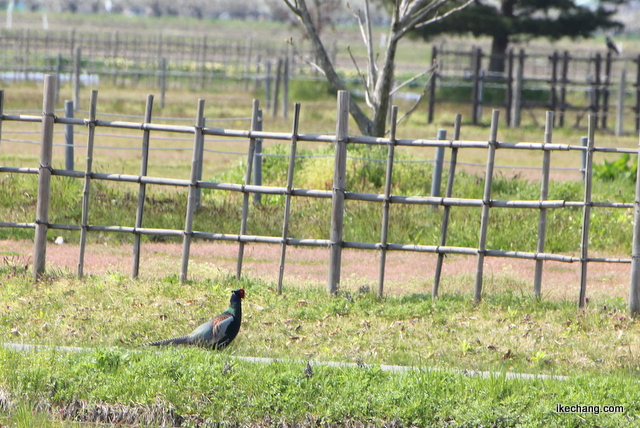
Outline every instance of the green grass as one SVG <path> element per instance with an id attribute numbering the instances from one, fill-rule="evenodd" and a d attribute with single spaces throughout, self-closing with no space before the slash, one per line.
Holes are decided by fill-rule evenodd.
<path id="1" fill-rule="evenodd" d="M 620 300 L 603 301 L 580 311 L 573 302 L 532 300 L 517 279 L 504 276 L 480 304 L 474 305 L 469 293 L 444 294 L 436 300 L 417 294 L 378 300 L 371 292 L 344 292 L 333 298 L 316 287 L 288 287 L 280 297 L 271 283 L 250 279 L 237 280 L 213 270 L 203 279 L 180 286 L 174 275 L 160 280 L 132 280 L 115 273 L 78 280 L 62 271 L 33 285 L 20 257 L 6 257 L 0 271 L 0 332 L 3 342 L 41 344 L 47 347 L 27 353 L 0 348 L 0 423 L 44 420 L 49 412 L 76 420 L 90 420 L 98 414 L 137 415 L 153 425 L 163 418 L 182 418 L 193 425 L 198 421 L 250 424 L 300 423 L 310 426 L 356 422 L 375 425 L 396 421 L 404 426 L 595 427 L 631 426 L 638 417 L 637 377 L 640 370 L 636 356 L 640 350 L 633 338 L 638 335 L 638 323 L 625 317 L 625 304 Z M 247 290 L 241 335 L 223 352 L 187 348 L 148 349 L 135 347 L 147 341 L 184 333 L 226 306 L 230 289 L 241 286 Z M 558 414 L 555 404 L 623 405 L 625 413 L 600 413 Z M 506 372 L 569 375 L 568 381 L 507 379 Z M 305 361 L 365 362 L 369 367 L 336 367 L 314 364 L 310 376 Z M 395 364 L 417 367 L 414 371 L 399 373 L 382 372 L 378 364 Z M 237 360 L 236 356 L 273 357 L 279 361 L 265 364 Z M 495 373 L 487 378 L 464 376 L 463 370 L 486 370 Z M 88 348 L 83 352 L 55 351 L 58 344 Z"/>
<path id="2" fill-rule="evenodd" d="M 496 208 L 491 210 L 487 248 L 500 250 L 536 251 L 538 214 L 537 210 Z M 116 185 L 95 180 L 91 183 L 90 224 L 105 225 L 134 226 L 138 196 L 138 186 L 131 184 Z M 388 242 L 410 244 L 435 245 L 439 242 L 442 211 L 415 205 L 392 205 Z M 631 253 L 632 212 L 626 209 L 594 208 L 592 212 L 590 249 L 623 256 Z M 240 228 L 241 193 L 202 190 L 202 208 L 195 216 L 194 230 L 218 233 L 237 233 Z M 0 217 L 5 221 L 32 222 L 35 217 L 37 186 L 37 176 L 13 174 L 0 177 Z M 155 186 L 148 186 L 143 227 L 183 230 L 187 195 L 186 189 L 168 191 Z M 347 190 L 379 194 L 384 192 L 385 163 L 365 161 L 358 158 L 385 159 L 382 151 L 356 147 L 348 151 L 352 158 L 347 161 Z M 328 239 L 330 200 L 295 198 L 290 225 L 290 237 Z M 582 209 L 578 208 L 549 209 L 546 250 L 555 253 L 574 253 L 579 251 Z M 345 241 L 378 242 L 380 238 L 381 204 L 347 200 L 345 212 Z M 81 216 L 82 180 L 53 176 L 50 222 L 60 224 L 80 224 Z M 299 154 L 314 154 L 322 157 L 301 157 L 296 162 L 297 174 L 294 185 L 299 188 L 329 189 L 332 181 L 332 160 L 329 147 L 319 149 L 301 150 Z M 281 236 L 284 196 L 263 196 L 261 205 L 251 207 L 248 224 L 248 234 L 268 236 Z M 408 162 L 394 165 L 394 195 L 429 195 L 431 186 L 432 168 L 430 163 Z M 473 247 L 477 245 L 480 208 L 452 207 L 448 243 L 454 246 Z M 539 200 L 540 183 L 518 176 L 498 174 L 493 181 L 492 200 Z M 634 200 L 634 183 L 625 176 L 612 179 L 595 180 L 593 194 L 593 201 L 629 202 Z M 481 199 L 484 187 L 483 175 L 462 171 L 457 174 L 452 197 Z M 288 157 L 268 157 L 264 163 L 263 185 L 285 187 Z M 549 200 L 581 201 L 583 197 L 583 184 L 578 181 L 555 180 L 550 183 Z M 242 183 L 245 169 L 244 161 L 240 161 L 226 172 L 204 177 L 207 181 Z M 30 229 L 2 228 L 0 238 L 27 239 L 33 235 Z M 111 240 L 131 242 L 132 236 L 96 233 L 89 236 L 96 242 Z M 285 154 L 288 149 L 283 145 L 271 145 L 264 150 L 268 154 Z M 69 232 L 64 235 L 69 242 L 77 242 L 79 234 Z M 399 156 L 399 160 L 417 160 L 412 154 Z M 51 239 L 60 232 L 51 230 Z"/>
<path id="3" fill-rule="evenodd" d="M 300 423 L 304 426 L 340 426 L 351 421 L 377 425 L 394 421 L 403 425 L 460 427 L 467 426 L 526 427 L 603 427 L 630 426 L 638 419 L 636 380 L 628 377 L 603 377 L 581 376 L 563 382 L 550 380 L 507 380 L 503 373 L 486 378 L 470 378 L 458 373 L 420 369 L 406 373 L 388 373 L 376 368 L 335 368 L 315 364 L 310 377 L 304 363 L 275 362 L 270 364 L 256 364 L 234 360 L 225 355 L 198 350 L 167 350 L 158 354 L 146 351 L 139 353 L 116 350 L 99 350 L 76 353 L 45 351 L 25 354 L 0 349 L 0 357 L 13 368 L 2 372 L 2 380 L 15 393 L 45 409 L 76 400 L 87 405 L 75 415 L 86 418 L 96 408 L 110 408 L 115 415 L 131 413 L 129 402 L 142 407 L 142 416 L 179 420 L 192 424 L 197 422 L 250 424 Z M 625 413 L 593 413 L 556 414 L 556 404 L 573 404 L 624 405 Z"/>

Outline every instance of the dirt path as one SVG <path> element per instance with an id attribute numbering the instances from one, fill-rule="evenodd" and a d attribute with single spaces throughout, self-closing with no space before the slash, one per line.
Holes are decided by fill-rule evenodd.
<path id="1" fill-rule="evenodd" d="M 437 257 L 432 254 L 405 252 L 388 252 L 387 259 L 385 292 L 390 294 L 431 293 Z M 309 285 L 323 287 L 327 281 L 329 249 L 289 247 L 286 252 L 285 285 Z M 484 272 L 484 292 L 507 288 L 528 292 L 532 287 L 534 275 L 534 261 L 486 257 Z M 189 275 L 195 278 L 209 276 L 216 271 L 236 273 L 237 243 L 192 242 Z M 627 299 L 630 274 L 630 264 L 590 263 L 588 269 L 587 295 L 591 300 L 607 296 Z M 109 245 L 92 244 L 87 246 L 84 271 L 86 275 L 117 272 L 129 276 L 131 271 L 132 246 L 127 244 Z M 343 250 L 342 288 L 349 289 L 367 285 L 374 290 L 378 287 L 379 253 L 366 250 Z M 140 276 L 147 278 L 161 278 L 172 275 L 179 276 L 182 245 L 173 243 L 143 243 Z M 580 263 L 546 262 L 543 279 L 543 295 L 548 298 L 577 299 L 580 280 Z M 279 245 L 249 244 L 245 246 L 244 274 L 273 282 L 277 281 L 280 251 Z M 453 255 L 445 259 L 440 292 L 472 292 L 475 281 L 476 257 Z M 47 249 L 47 270 L 58 269 L 77 272 L 79 246 L 71 244 L 57 245 L 50 243 Z M 29 241 L 0 240 L 0 254 L 8 254 L 14 259 L 33 261 L 33 243 Z"/>

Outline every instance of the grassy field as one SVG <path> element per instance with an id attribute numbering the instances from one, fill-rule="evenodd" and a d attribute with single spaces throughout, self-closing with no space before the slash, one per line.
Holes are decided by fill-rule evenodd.
<path id="1" fill-rule="evenodd" d="M 80 420 L 97 420 L 107 412 L 159 425 L 161 419 L 185 420 L 195 426 L 212 426 L 217 421 L 244 424 L 299 423 L 303 425 L 357 423 L 460 427 L 482 425 L 511 427 L 576 426 L 610 427 L 638 423 L 636 380 L 638 369 L 637 322 L 627 318 L 623 300 L 600 301 L 580 311 L 571 301 L 533 301 L 516 278 L 504 278 L 503 289 L 491 294 L 479 305 L 473 305 L 470 293 L 454 289 L 436 300 L 417 294 L 379 300 L 365 290 L 330 297 L 314 286 L 289 287 L 282 297 L 275 294 L 271 283 L 250 279 L 238 281 L 211 266 L 207 279 L 178 286 L 175 275 L 154 281 L 134 280 L 115 274 L 78 280 L 61 271 L 34 286 L 20 262 L 6 258 L 0 272 L 2 278 L 0 320 L 6 342 L 46 345 L 29 353 L 0 348 L 0 406 L 11 415 L 7 421 L 37 420 L 38 413 L 25 412 L 25 406 Z M 195 349 L 147 349 L 135 347 L 150 340 L 182 334 L 226 307 L 230 288 L 246 288 L 242 332 L 229 349 L 218 353 Z M 622 405 L 625 412 L 558 414 L 556 405 Z M 509 378 L 511 372 L 570 376 L 567 380 Z M 382 371 L 379 363 L 416 367 L 414 371 L 395 373 Z M 236 360 L 236 356 L 272 357 L 280 361 L 262 364 Z M 58 344 L 88 348 L 83 352 L 55 351 Z M 467 371 L 484 370 L 494 373 L 484 379 L 463 374 Z M 339 368 L 317 363 L 327 361 L 364 364 Z M 314 362 L 309 371 L 306 361 Z"/>
<path id="2" fill-rule="evenodd" d="M 76 427 L 83 422 L 108 422 L 103 415 L 118 415 L 125 424 L 215 426 L 219 422 L 238 425 L 362 426 L 366 425 L 456 427 L 601 427 L 640 426 L 636 377 L 640 370 L 637 320 L 628 318 L 625 300 L 600 295 L 581 310 L 566 298 L 532 300 L 527 279 L 507 272 L 491 277 L 491 291 L 480 304 L 474 304 L 463 274 L 447 279 L 446 292 L 436 299 L 421 293 L 388 296 L 381 301 L 364 289 L 344 289 L 333 298 L 310 282 L 287 287 L 284 295 L 276 295 L 273 282 L 251 277 L 238 281 L 216 266 L 215 260 L 191 263 L 196 275 L 184 287 L 159 259 L 156 277 L 133 280 L 115 271 L 79 280 L 67 269 L 52 268 L 41 282 L 31 282 L 29 257 L 0 249 L 0 341 L 47 346 L 29 354 L 0 347 L 0 426 Z M 185 333 L 227 306 L 229 290 L 242 286 L 248 291 L 241 334 L 229 349 L 219 353 L 196 349 L 137 349 L 144 342 Z M 252 98 L 264 100 L 264 92 L 212 88 L 206 91 L 168 91 L 165 109 L 154 108 L 154 117 L 194 118 L 198 98 L 206 98 L 207 118 L 249 118 Z M 539 171 L 524 168 L 541 165 L 542 153 L 504 150 L 498 153 L 497 164 L 516 167 L 500 170 L 494 182 L 493 199 L 529 200 L 539 198 Z M 535 251 L 537 212 L 493 209 L 487 247 L 495 249 Z M 608 256 L 629 257 L 633 210 L 593 209 L 590 249 Z M 92 224 L 133 225 L 138 186 L 114 186 L 93 182 L 90 220 Z M 302 104 L 300 132 L 335 132 L 335 98 L 323 84 L 293 84 L 289 98 Z M 440 210 L 393 206 L 389 241 L 433 245 L 439 240 Z M 16 174 L 0 175 L 0 221 L 34 221 L 36 177 Z M 195 230 L 233 233 L 239 230 L 240 197 L 205 191 L 202 211 L 195 217 Z M 149 186 L 145 227 L 183 228 L 186 194 L 178 190 Z M 38 125 L 2 123 L 1 165 L 37 167 L 39 147 L 8 140 L 38 140 Z M 166 141 L 152 134 L 151 147 L 175 149 L 152 153 L 149 176 L 188 178 L 191 154 L 192 141 Z M 574 255 L 579 252 L 581 209 L 550 210 L 547 251 Z M 290 237 L 328 238 L 328 204 L 294 200 Z M 378 242 L 380 233 L 380 205 L 347 202 L 345 239 Z M 82 181 L 54 177 L 51 222 L 79 224 Z M 146 93 L 142 88 L 99 87 L 98 112 L 143 116 Z M 398 138 L 434 137 L 439 127 L 449 129 L 459 106 L 447 105 L 438 110 L 435 124 L 427 125 L 425 111 L 419 110 L 398 130 Z M 424 194 L 431 186 L 431 166 L 407 161 L 397 166 L 393 194 Z M 280 236 L 283 199 L 269 196 L 249 214 L 249 233 Z M 244 155 L 207 153 L 203 176 L 205 180 L 241 182 Z M 348 166 L 348 190 L 379 193 L 384 172 L 378 164 L 353 159 Z M 479 209 L 452 209 L 450 245 L 477 246 Z M 94 171 L 138 174 L 140 160 L 138 152 L 97 149 Z M 594 201 L 634 201 L 634 184 L 623 167 L 614 178 L 594 182 Z M 43 102 L 40 84 L 5 85 L 5 110 L 40 110 Z M 324 188 L 332 175 L 324 157 L 299 159 L 295 187 Z M 555 170 L 550 199 L 582 200 L 583 186 L 576 171 Z M 464 166 L 457 177 L 454 196 L 476 198 L 482 194 L 484 167 Z M 499 128 L 500 141 L 542 141 L 543 131 L 526 118 L 521 129 Z M 284 186 L 286 159 L 272 157 L 264 164 L 265 184 Z M 637 147 L 636 136 L 617 137 L 598 132 L 595 144 L 600 147 Z M 123 139 L 105 132 L 96 143 L 106 147 L 133 147 L 140 144 L 141 133 Z M 580 153 L 553 153 L 552 167 L 580 168 Z M 554 143 L 578 144 L 585 129 L 554 130 Z M 433 150 L 397 149 L 398 158 L 409 161 L 433 159 Z M 479 127 L 463 126 L 462 139 L 486 140 L 490 134 L 486 123 Z M 207 141 L 207 149 L 245 152 L 247 143 Z M 291 121 L 266 116 L 265 131 L 291 131 Z M 458 161 L 485 164 L 485 150 L 462 150 Z M 0 238 L 32 239 L 32 230 L 1 228 Z M 509 378 L 507 372 L 568 376 L 568 380 Z M 129 236 L 90 234 L 91 243 L 130 242 Z M 328 146 L 300 144 L 301 154 L 330 154 Z M 384 159 L 385 152 L 353 148 L 352 156 Z M 238 360 L 238 356 L 271 357 L 279 362 L 261 364 Z M 557 405 L 573 405 L 594 406 L 579 413 L 561 413 Z M 267 154 L 283 154 L 288 149 L 281 143 L 266 142 Z M 412 371 L 397 373 L 382 371 L 381 364 L 414 367 Z M 85 169 L 83 147 L 75 155 L 76 170 Z M 82 352 L 58 352 L 56 345 L 87 348 Z M 54 168 L 63 166 L 62 148 L 55 148 Z M 247 130 L 247 121 L 225 122 L 226 127 Z M 619 158 L 615 155 L 596 155 L 596 165 Z M 356 367 L 333 367 L 316 362 L 356 363 Z M 605 413 L 604 405 L 623 406 L 624 411 Z M 468 376 L 476 370 L 492 372 L 488 377 Z M 74 244 L 79 237 L 71 232 L 64 237 Z M 84 144 L 85 135 L 78 128 L 77 143 Z M 83 101 L 87 106 L 90 88 L 84 88 Z"/>

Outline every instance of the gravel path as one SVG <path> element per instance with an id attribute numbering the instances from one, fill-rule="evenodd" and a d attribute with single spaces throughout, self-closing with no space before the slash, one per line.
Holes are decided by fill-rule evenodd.
<path id="1" fill-rule="evenodd" d="M 435 270 L 436 256 L 432 254 L 405 252 L 388 252 L 387 257 L 385 292 L 391 294 L 430 293 Z M 285 285 L 306 285 L 325 286 L 327 281 L 329 250 L 322 248 L 290 248 L 286 250 Z M 512 286 L 526 291 L 533 288 L 534 261 L 485 257 L 484 293 Z M 194 279 L 211 274 L 212 270 L 236 273 L 237 243 L 192 242 L 189 273 Z M 630 276 L 630 264 L 590 263 L 588 269 L 587 298 L 597 299 L 605 296 L 627 298 Z M 114 272 L 131 275 L 132 244 L 92 244 L 87 246 L 84 271 L 86 275 Z M 367 285 L 373 290 L 377 289 L 379 262 L 379 253 L 370 251 L 344 249 L 341 287 L 349 289 Z M 143 243 L 140 277 L 161 278 L 171 275 L 180 275 L 181 243 Z M 546 262 L 542 288 L 544 297 L 577 299 L 580 279 L 580 263 Z M 476 256 L 451 255 L 445 259 L 440 292 L 472 292 L 475 281 Z M 280 246 L 261 244 L 246 244 L 243 274 L 277 282 Z M 74 244 L 57 245 L 50 243 L 47 248 L 47 270 L 57 268 L 73 272 L 77 270 L 79 248 Z M 0 254 L 22 260 L 33 261 L 33 243 L 29 241 L 0 240 Z"/>

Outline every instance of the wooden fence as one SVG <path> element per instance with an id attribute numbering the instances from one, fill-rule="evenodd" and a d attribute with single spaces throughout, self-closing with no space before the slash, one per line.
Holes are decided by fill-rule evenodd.
<path id="1" fill-rule="evenodd" d="M 165 36 L 161 34 L 99 33 L 21 30 L 1 30 L 0 32 L 0 80 L 6 81 L 27 80 L 41 80 L 45 73 L 58 75 L 58 87 L 62 82 L 71 81 L 73 85 L 75 107 L 80 107 L 78 93 L 80 86 L 90 84 L 96 87 L 101 80 L 118 85 L 143 85 L 160 89 L 160 102 L 163 107 L 165 90 L 169 87 L 180 87 L 203 88 L 211 86 L 215 82 L 243 84 L 245 88 L 263 86 L 266 92 L 267 109 L 273 106 L 274 117 L 278 108 L 278 95 L 282 91 L 282 113 L 286 118 L 288 81 L 291 76 L 317 76 L 319 71 L 299 60 L 289 45 L 283 44 L 276 45 L 250 39 L 241 41 L 215 40 L 205 35 L 200 37 L 186 36 Z M 336 52 L 335 45 L 331 53 L 335 58 Z M 308 56 L 309 52 L 298 52 Z"/>
<path id="2" fill-rule="evenodd" d="M 429 121 L 433 121 L 433 114 L 436 102 L 459 102 L 471 105 L 471 121 L 474 125 L 480 121 L 483 107 L 501 107 L 507 112 L 506 121 L 509 126 L 520 126 L 521 110 L 543 109 L 555 112 L 554 126 L 564 127 L 569 112 L 575 112 L 576 119 L 572 126 L 579 126 L 583 118 L 589 113 L 595 114 L 595 126 L 599 129 L 614 129 L 618 135 L 623 133 L 625 118 L 631 118 L 636 132 L 640 131 L 640 57 L 621 57 L 609 51 L 580 56 L 567 51 L 554 51 L 550 53 L 535 53 L 511 49 L 503 56 L 492 55 L 475 46 L 468 50 L 449 50 L 432 46 L 432 62 L 437 62 L 439 67 L 429 95 Z M 467 87 L 467 93 L 461 98 L 445 88 Z M 504 65 L 504 72 L 489 72 L 489 65 L 499 62 Z M 627 98 L 634 98 L 633 105 L 627 106 Z M 633 82 L 627 83 L 627 74 L 635 78 Z M 493 89 L 492 100 L 486 95 Z"/>
<path id="3" fill-rule="evenodd" d="M 535 261 L 534 295 L 541 296 L 541 280 L 545 261 L 579 263 L 581 267 L 579 305 L 585 305 L 588 263 L 631 263 L 630 308 L 633 314 L 640 310 L 640 179 L 634 203 L 591 201 L 593 154 L 597 152 L 638 153 L 640 149 L 596 148 L 595 143 L 595 115 L 589 115 L 588 146 L 552 143 L 553 112 L 547 112 L 545 137 L 542 143 L 506 143 L 497 140 L 499 110 L 493 110 L 489 141 L 460 141 L 460 114 L 456 117 L 454 133 L 452 140 L 426 139 L 398 139 L 393 125 L 389 137 L 379 138 L 348 135 L 348 117 L 349 92 L 342 91 L 338 94 L 336 134 L 324 135 L 299 133 L 299 103 L 295 108 L 292 131 L 288 133 L 258 132 L 258 102 L 254 100 L 251 130 L 237 130 L 204 127 L 204 100 L 199 101 L 195 124 L 191 126 L 152 124 L 151 107 L 153 97 L 149 96 L 144 123 L 96 120 L 97 91 L 92 91 L 89 115 L 87 119 L 55 117 L 54 112 L 55 76 L 45 76 L 43 111 L 42 116 L 6 115 L 2 110 L 4 92 L 0 92 L 0 126 L 7 121 L 36 122 L 42 124 L 40 168 L 0 166 L 0 172 L 38 174 L 39 182 L 36 217 L 33 223 L 0 222 L 0 227 L 35 228 L 35 241 L 33 275 L 37 278 L 45 272 L 47 236 L 48 229 L 76 230 L 81 232 L 78 275 L 83 276 L 84 256 L 87 234 L 94 231 L 131 233 L 135 236 L 132 275 L 137 276 L 140 257 L 141 235 L 183 237 L 183 249 L 180 276 L 182 281 L 187 280 L 191 240 L 195 238 L 238 242 L 237 276 L 241 275 L 245 242 L 281 245 L 278 288 L 281 292 L 287 246 L 325 246 L 331 252 L 327 285 L 329 292 L 335 293 L 340 285 L 342 248 L 349 248 L 378 251 L 380 255 L 378 294 L 383 295 L 386 257 L 387 251 L 410 251 L 437 254 L 437 266 L 432 293 L 438 295 L 444 254 L 463 254 L 477 257 L 475 300 L 482 297 L 484 257 L 500 257 L 525 259 Z M 444 197 L 391 195 L 395 148 L 399 146 L 418 148 L 447 148 L 451 150 L 450 171 Z M 540 199 L 520 201 L 491 199 L 495 155 L 497 148 L 513 150 L 536 150 L 543 158 Z M 633 254 L 630 259 L 597 258 L 588 256 L 591 207 L 635 209 Z M 140 176 L 92 172 L 92 164 L 95 130 L 102 127 L 141 131 L 142 159 Z M 135 226 L 93 225 L 88 222 L 89 198 L 92 180 L 105 180 L 140 184 Z M 491 250 L 487 246 L 488 221 L 492 209 L 533 208 L 539 211 L 538 242 L 535 252 Z M 443 208 L 441 240 L 433 245 L 419 245 L 387 242 L 390 204 L 417 204 Z M 204 143 L 207 136 L 221 136 L 248 141 L 245 183 L 226 183 L 203 181 L 197 177 Z M 151 132 L 155 133 L 172 132 L 193 135 L 193 152 L 191 174 L 189 181 L 147 176 L 147 166 Z M 241 224 L 239 234 L 192 230 L 198 189 L 212 189 L 243 193 Z M 384 194 L 359 193 L 346 190 L 346 149 L 349 144 L 385 145 L 388 151 Z M 145 189 L 148 184 L 184 187 L 189 191 L 184 228 L 179 230 L 145 228 L 142 221 L 145 205 Z M 329 143 L 335 146 L 333 190 L 302 189 L 294 187 L 296 149 L 299 141 Z M 548 200 L 550 157 L 553 151 L 574 151 L 586 154 L 583 201 Z M 292 197 L 323 198 L 332 200 L 330 239 L 292 238 L 287 235 Z M 581 247 L 580 256 L 576 257 L 545 252 L 546 219 L 548 210 L 580 206 L 583 210 Z M 256 144 L 259 139 L 290 141 L 289 167 L 286 187 L 271 187 L 250 184 Z M 81 224 L 51 224 L 48 219 L 51 175 L 84 179 Z M 88 126 L 86 170 L 82 171 L 54 169 L 52 165 L 52 146 L 53 132 L 56 125 Z M 352 242 L 343 240 L 343 217 L 345 200 L 357 200 L 380 204 L 382 209 L 380 242 Z M 465 148 L 487 149 L 487 157 L 483 199 L 452 198 L 458 151 Z M 258 236 L 245 234 L 250 194 L 284 195 L 283 231 L 281 236 Z M 474 248 L 447 246 L 449 215 L 452 206 L 481 208 L 480 228 L 478 246 Z M 398 115 L 394 106 L 392 116 Z"/>

